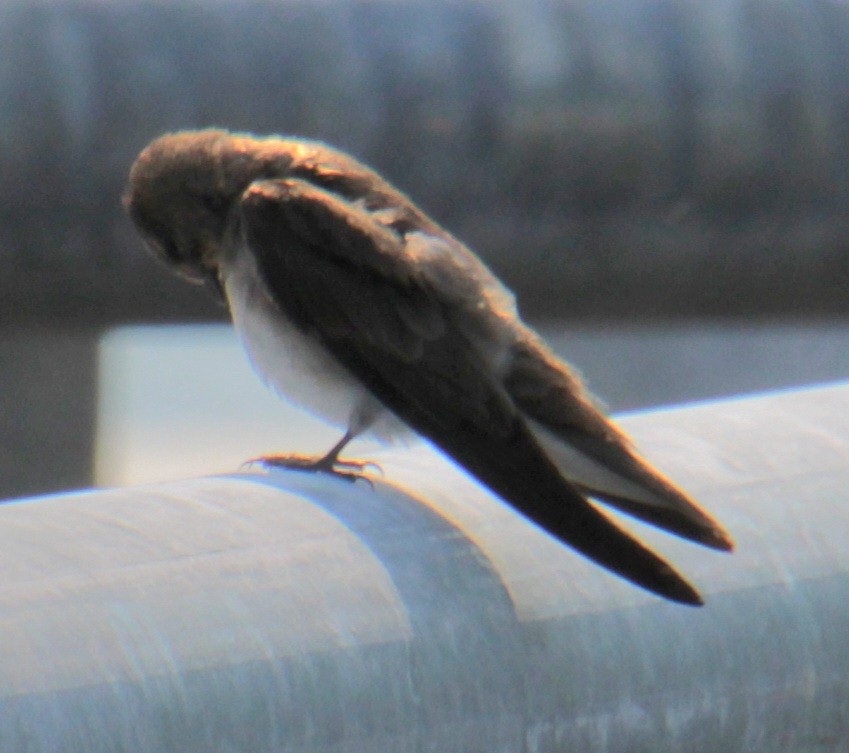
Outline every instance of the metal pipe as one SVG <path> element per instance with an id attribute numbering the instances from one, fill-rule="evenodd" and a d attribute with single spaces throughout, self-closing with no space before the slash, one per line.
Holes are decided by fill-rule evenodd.
<path id="1" fill-rule="evenodd" d="M 381 457 L 386 477 L 372 486 L 293 472 L 251 473 L 17 501 L 0 507 L 0 552 L 3 653 L 0 665 L 0 750 L 84 753 L 135 751 L 529 751 L 709 751 L 844 750 L 849 742 L 844 713 L 849 706 L 849 504 L 849 384 L 630 416 L 621 419 L 649 456 L 722 519 L 737 537 L 739 552 L 729 557 L 646 531 L 645 537 L 699 584 L 708 601 L 701 610 L 665 603 L 593 567 L 540 532 L 431 451 L 407 449 Z"/>

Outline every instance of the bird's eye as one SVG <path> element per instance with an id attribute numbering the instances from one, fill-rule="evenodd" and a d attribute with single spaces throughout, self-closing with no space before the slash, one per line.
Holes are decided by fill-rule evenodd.
<path id="1" fill-rule="evenodd" d="M 228 200 L 223 196 L 219 194 L 206 194 L 199 197 L 201 203 L 210 213 L 217 214 L 227 211 Z"/>
<path id="2" fill-rule="evenodd" d="M 182 256 L 176 244 L 169 240 L 163 244 L 164 254 L 166 258 L 174 262 L 181 260 Z"/>
<path id="3" fill-rule="evenodd" d="M 144 238 L 145 243 L 152 253 L 163 260 L 175 263 L 179 261 L 181 256 L 175 244 L 166 236 L 145 235 Z"/>

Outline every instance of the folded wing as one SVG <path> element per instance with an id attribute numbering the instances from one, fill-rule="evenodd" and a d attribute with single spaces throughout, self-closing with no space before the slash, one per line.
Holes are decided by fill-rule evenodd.
<path id="1" fill-rule="evenodd" d="M 732 550 L 733 541 L 723 527 L 671 481 L 640 456 L 627 436 L 598 409 L 577 376 L 531 333 L 516 346 L 505 382 L 510 395 L 527 420 L 532 432 L 564 475 L 586 494 L 610 504 L 634 516 L 691 540 L 721 550 Z"/>
<path id="2" fill-rule="evenodd" d="M 508 503 L 563 542 L 629 580 L 675 601 L 700 604 L 698 593 L 664 561 L 598 511 L 560 471 L 544 450 L 516 403 L 515 388 L 503 381 L 503 370 L 493 367 L 499 349 L 486 340 L 486 332 L 497 330 L 499 312 L 487 311 L 480 301 L 459 298 L 455 289 L 445 293 L 420 253 L 407 253 L 405 237 L 357 204 L 301 179 L 256 182 L 244 195 L 241 208 L 244 240 L 270 293 L 282 312 L 315 337 L 388 408 L 424 437 L 431 440 Z M 532 403 L 528 393 L 519 397 Z"/>

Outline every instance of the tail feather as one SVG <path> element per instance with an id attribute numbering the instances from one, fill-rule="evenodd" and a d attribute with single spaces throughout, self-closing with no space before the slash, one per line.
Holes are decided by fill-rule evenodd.
<path id="1" fill-rule="evenodd" d="M 527 329 L 524 337 L 515 344 L 505 382 L 506 389 L 526 420 L 533 435 L 562 475 L 588 496 L 610 504 L 632 515 L 671 532 L 704 545 L 726 551 L 733 549 L 733 540 L 720 524 L 672 482 L 639 455 L 626 434 L 604 415 L 577 375 L 551 352 L 539 338 Z"/>
<path id="2" fill-rule="evenodd" d="M 685 604 L 698 605 L 703 603 L 696 589 L 670 565 L 587 501 L 576 488 L 564 478 L 539 445 L 525 423 L 520 420 L 510 441 L 487 441 L 479 436 L 465 436 L 462 431 L 441 439 L 440 445 L 469 471 L 512 506 L 551 535 L 595 562 L 637 585 L 668 599 Z"/>
<path id="3" fill-rule="evenodd" d="M 717 521 L 706 512 L 682 490 L 636 453 L 630 445 L 623 442 L 600 441 L 588 436 L 575 436 L 575 432 L 556 434 L 537 422 L 530 421 L 530 426 L 535 436 L 563 475 L 586 495 L 607 503 L 637 518 L 694 542 L 720 550 L 729 551 L 733 549 L 733 540 Z"/>

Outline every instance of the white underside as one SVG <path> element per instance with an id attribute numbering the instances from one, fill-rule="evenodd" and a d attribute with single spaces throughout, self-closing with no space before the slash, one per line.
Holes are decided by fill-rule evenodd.
<path id="1" fill-rule="evenodd" d="M 353 376 L 313 339 L 305 335 L 282 314 L 269 297 L 256 271 L 254 259 L 247 253 L 238 253 L 234 263 L 224 270 L 223 282 L 235 328 L 253 366 L 263 381 L 281 396 L 330 424 L 344 428 L 349 427 L 352 417 L 366 410 L 378 410 L 379 416 L 369 428 L 369 433 L 382 440 L 391 440 L 409 432 L 392 414 L 380 407 Z"/>

